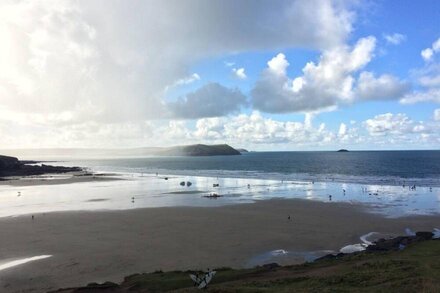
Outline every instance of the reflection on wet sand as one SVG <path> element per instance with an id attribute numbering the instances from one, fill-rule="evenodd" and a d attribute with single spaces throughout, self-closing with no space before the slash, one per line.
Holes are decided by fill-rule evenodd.
<path id="1" fill-rule="evenodd" d="M 0 263 L 0 271 L 4 270 L 20 265 L 30 262 L 47 258 L 51 257 L 53 255 L 39 255 L 41 256 L 37 256 L 26 258 L 21 259 L 5 262 L 7 263 Z"/>
<path id="2" fill-rule="evenodd" d="M 363 203 L 373 212 L 377 212 L 390 216 L 401 216 L 413 214 L 431 214 L 440 212 L 440 188 L 422 187 L 415 189 L 409 189 L 401 186 L 377 185 L 370 185 L 350 183 L 251 179 L 252 178 L 228 178 L 185 176 L 162 176 L 131 174 L 119 174 L 118 178 L 126 180 L 78 182 L 71 184 L 46 184 L 27 186 L 18 186 L 0 185 L 0 217 L 42 213 L 56 211 L 91 210 L 116 210 L 149 207 L 184 206 L 218 206 L 232 204 L 245 203 L 274 198 L 303 198 L 312 200 L 338 202 Z M 207 200 L 205 196 L 214 192 L 220 196 L 214 201 Z M 191 182 L 191 185 L 181 185 L 180 182 Z M 131 200 L 135 197 L 136 201 Z"/>

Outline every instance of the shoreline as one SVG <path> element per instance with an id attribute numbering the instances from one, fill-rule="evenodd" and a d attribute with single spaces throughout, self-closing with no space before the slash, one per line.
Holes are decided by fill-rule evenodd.
<path id="1" fill-rule="evenodd" d="M 0 248 L 0 260 L 52 254 L 52 257 L 0 272 L 1 283 L 10 285 L 5 291 L 13 287 L 17 290 L 34 289 L 42 291 L 85 285 L 90 282 L 121 281 L 123 277 L 134 273 L 167 270 L 205 269 L 211 267 L 223 267 L 242 268 L 254 256 L 277 249 L 296 251 L 338 250 L 344 246 L 359 242 L 359 237 L 372 231 L 393 235 L 402 234 L 407 227 L 415 231 L 433 230 L 440 221 L 440 216 L 415 216 L 399 218 L 388 218 L 366 212 L 363 206 L 345 203 L 332 203 L 295 199 L 271 199 L 248 204 L 215 207 L 169 207 L 111 211 L 55 212 L 37 215 L 33 221 L 29 216 L 8 217 L 0 219 L 0 231 L 3 235 Z M 292 220 L 286 218 L 291 214 Z"/>
<path id="2" fill-rule="evenodd" d="M 318 202 L 345 203 L 363 205 L 370 213 L 384 215 L 388 217 L 400 217 L 410 215 L 440 215 L 440 188 L 420 187 L 414 190 L 397 186 L 381 185 L 363 185 L 351 183 L 339 183 L 284 181 L 194 176 L 184 176 L 148 173 L 117 173 L 93 172 L 86 170 L 61 174 L 50 174 L 10 178 L 6 181 L 0 181 L 3 205 L 0 209 L 0 217 L 28 214 L 74 211 L 126 210 L 155 207 L 174 207 L 227 206 L 276 199 L 305 199 Z M 191 186 L 182 186 L 182 182 L 192 182 Z M 208 198 L 212 194 L 219 194 L 214 198 Z"/>
<path id="3" fill-rule="evenodd" d="M 82 171 L 68 172 L 60 174 L 56 173 L 47 173 L 39 175 L 17 176 L 13 176 L 3 177 L 0 181 L 0 186 L 12 186 L 23 187 L 28 186 L 51 185 L 60 185 L 78 183 L 106 181 L 123 180 L 127 180 L 114 173 L 92 173 L 84 170 Z"/>

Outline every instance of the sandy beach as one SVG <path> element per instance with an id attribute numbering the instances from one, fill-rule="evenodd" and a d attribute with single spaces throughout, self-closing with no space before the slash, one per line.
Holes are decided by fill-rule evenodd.
<path id="1" fill-rule="evenodd" d="M 281 249 L 292 251 L 338 250 L 347 244 L 358 243 L 361 235 L 374 231 L 391 234 L 403 234 L 406 227 L 415 231 L 430 230 L 440 224 L 440 215 L 396 218 L 387 218 L 366 212 L 362 206 L 345 203 L 326 203 L 299 199 L 283 200 L 262 200 L 256 203 L 216 207 L 194 207 L 148 208 L 120 211 L 71 212 L 36 214 L 34 220 L 29 216 L 9 217 L 0 219 L 0 259 L 4 261 L 43 255 L 53 255 L 51 257 L 0 271 L 0 287 L 2 292 L 12 292 L 31 290 L 39 292 L 96 282 L 109 281 L 120 282 L 124 276 L 135 273 L 162 270 L 202 269 L 225 266 L 237 268 L 245 266 L 252 257 L 272 250 Z M 289 222 L 288 215 L 292 217 Z"/>

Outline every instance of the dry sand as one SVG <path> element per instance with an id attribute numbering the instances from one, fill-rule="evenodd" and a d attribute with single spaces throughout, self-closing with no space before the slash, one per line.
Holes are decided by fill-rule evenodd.
<path id="1" fill-rule="evenodd" d="M 0 292 L 11 292 L 33 289 L 37 292 L 64 287 L 84 285 L 90 282 L 114 281 L 119 283 L 125 275 L 158 270 L 202 269 L 225 266 L 242 267 L 254 256 L 275 249 L 304 251 L 329 249 L 338 250 L 345 245 L 358 242 L 361 235 L 373 231 L 401 234 L 407 226 L 416 231 L 432 229 L 440 224 L 440 215 L 391 219 L 364 212 L 363 207 L 347 204 L 318 202 L 303 200 L 268 200 L 255 203 L 211 208 L 178 207 L 174 208 L 151 208 L 122 211 L 76 212 L 39 214 L 32 220 L 30 216 L 0 219 L 0 260 L 22 258 L 48 254 L 52 257 L 0 271 Z M 288 215 L 294 218 L 290 221 L 286 219 Z"/>

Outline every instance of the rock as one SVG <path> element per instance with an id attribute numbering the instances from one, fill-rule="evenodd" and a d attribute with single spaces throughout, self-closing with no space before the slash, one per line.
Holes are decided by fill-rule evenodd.
<path id="1" fill-rule="evenodd" d="M 113 289 L 121 287 L 117 284 L 112 282 L 108 282 L 108 281 L 101 284 L 97 283 L 91 283 L 86 286 L 87 289 Z"/>
<path id="2" fill-rule="evenodd" d="M 18 159 L 18 158 L 8 156 L 4 156 L 0 155 L 0 171 L 4 170 L 15 169 L 19 168 L 20 167 L 20 163 Z"/>
<path id="3" fill-rule="evenodd" d="M 32 161 L 21 161 L 14 157 L 0 156 L 0 177 L 13 176 L 21 176 L 38 175 L 50 173 L 58 173 L 75 172 L 83 170 L 78 167 L 72 167 L 54 166 L 42 164 L 41 166 L 35 165 L 29 165 L 29 163 L 35 163 Z"/>
<path id="4" fill-rule="evenodd" d="M 373 244 L 375 245 L 371 245 L 366 248 L 367 251 L 385 251 L 398 250 L 400 245 L 401 244 L 406 246 L 408 243 L 408 238 L 410 237 L 404 236 L 400 236 L 395 238 L 389 239 L 380 239 Z"/>
<path id="5" fill-rule="evenodd" d="M 342 257 L 347 254 L 342 253 L 339 253 L 337 254 L 328 254 L 318 258 L 313 261 L 317 261 L 326 260 L 337 259 Z"/>
<path id="6" fill-rule="evenodd" d="M 202 197 L 209 198 L 215 198 L 213 199 L 218 198 L 223 196 L 217 194 L 217 193 L 212 192 L 208 195 L 206 195 Z"/>
<path id="7" fill-rule="evenodd" d="M 431 240 L 433 238 L 434 234 L 431 232 L 426 232 L 422 231 L 420 232 L 416 232 L 416 237 L 420 238 L 424 240 Z"/>
<path id="8" fill-rule="evenodd" d="M 430 240 L 433 238 L 434 234 L 431 232 L 427 232 L 421 231 L 423 232 L 416 232 L 414 236 L 401 236 L 390 239 L 380 239 L 373 244 L 375 245 L 371 245 L 366 248 L 367 251 L 383 251 L 400 250 L 410 244 L 423 241 Z"/>
<path id="9" fill-rule="evenodd" d="M 281 266 L 279 264 L 274 262 L 275 263 L 270 263 L 262 265 L 262 268 L 269 270 L 272 270 Z"/>

